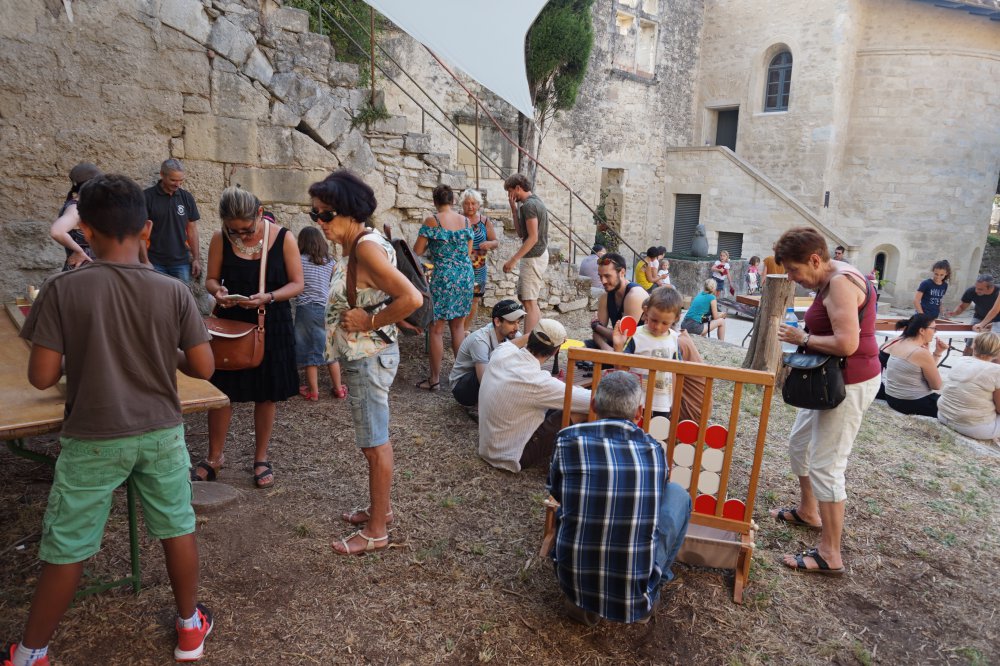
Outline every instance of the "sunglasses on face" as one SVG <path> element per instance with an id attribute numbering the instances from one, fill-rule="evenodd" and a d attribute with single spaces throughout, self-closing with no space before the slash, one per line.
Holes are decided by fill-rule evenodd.
<path id="1" fill-rule="evenodd" d="M 257 224 L 256 220 L 251 227 L 245 229 L 235 230 L 225 226 L 225 230 L 228 235 L 233 236 L 246 237 L 251 236 L 255 233 Z"/>
<path id="2" fill-rule="evenodd" d="M 319 222 L 328 223 L 332 221 L 336 215 L 336 212 L 332 211 L 326 211 L 320 212 L 314 208 L 309 213 L 310 218 L 315 222 Z"/>

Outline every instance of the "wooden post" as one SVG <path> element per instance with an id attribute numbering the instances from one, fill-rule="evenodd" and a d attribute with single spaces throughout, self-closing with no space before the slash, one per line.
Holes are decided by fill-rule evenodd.
<path id="1" fill-rule="evenodd" d="M 767 275 L 764 283 L 759 307 L 754 321 L 747 353 L 743 363 L 743 368 L 775 373 L 780 366 L 781 348 L 777 336 L 778 327 L 782 320 L 787 308 L 793 305 L 795 284 L 783 274 Z"/>

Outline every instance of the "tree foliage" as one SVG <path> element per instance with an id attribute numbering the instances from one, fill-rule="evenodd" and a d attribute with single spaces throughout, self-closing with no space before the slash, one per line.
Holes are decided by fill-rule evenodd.
<path id="1" fill-rule="evenodd" d="M 575 104 L 580 86 L 586 73 L 594 37 L 591 15 L 591 10 L 594 0 L 551 0 L 540 13 L 527 35 L 526 44 L 526 64 L 529 86 L 537 114 L 550 114 L 571 108 Z"/>
<path id="2" fill-rule="evenodd" d="M 338 61 L 359 64 L 359 75 L 358 88 L 370 87 L 370 41 L 369 32 L 371 7 L 362 0 L 287 0 L 285 5 L 305 10 L 310 13 L 310 31 L 328 35 Z M 376 11 L 375 18 L 375 34 L 377 39 L 386 26 L 386 19 Z M 376 62 L 381 63 L 380 55 L 376 51 Z M 322 8 L 322 12 L 317 12 L 317 6 Z"/>
<path id="3" fill-rule="evenodd" d="M 594 38 L 591 13 L 594 0 L 550 0 L 537 17 L 527 35 L 525 47 L 525 60 L 530 93 L 535 109 L 534 128 L 530 119 L 520 116 L 519 139 L 522 146 L 537 156 L 550 121 L 561 111 L 574 107 L 583 80 L 586 74 Z M 533 179 L 535 172 L 534 162 L 526 170 Z M 523 163 L 519 158 L 519 171 Z"/>

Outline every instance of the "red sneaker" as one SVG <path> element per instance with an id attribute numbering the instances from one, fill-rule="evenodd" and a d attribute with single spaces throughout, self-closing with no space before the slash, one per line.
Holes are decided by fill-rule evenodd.
<path id="1" fill-rule="evenodd" d="M 199 660 L 203 656 L 205 640 L 213 628 L 213 620 L 211 611 L 201 603 L 196 605 L 196 614 L 201 618 L 201 628 L 182 628 L 177 624 L 178 643 L 174 651 L 175 660 L 179 662 L 191 662 Z"/>
<path id="2" fill-rule="evenodd" d="M 13 656 L 19 643 L 12 643 L 3 650 L 0 654 L 0 666 L 13 666 Z M 50 662 L 47 655 L 35 661 L 35 666 L 50 666 Z"/>

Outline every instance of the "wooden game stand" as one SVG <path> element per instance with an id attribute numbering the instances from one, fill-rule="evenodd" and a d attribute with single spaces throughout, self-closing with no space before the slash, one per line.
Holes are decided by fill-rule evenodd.
<path id="1" fill-rule="evenodd" d="M 740 604 L 748 581 L 757 526 L 752 518 L 762 460 L 775 377 L 770 373 L 581 348 L 568 349 L 566 385 L 567 389 L 563 412 L 563 428 L 569 425 L 574 370 L 576 361 L 589 361 L 594 364 L 593 390 L 599 385 L 602 369 L 613 369 L 617 366 L 645 369 L 649 372 L 643 414 L 643 428 L 664 445 L 668 464 L 672 467 L 670 479 L 688 489 L 693 505 L 689 530 L 678 556 L 679 560 L 693 565 L 732 569 L 735 575 L 733 601 Z M 745 385 L 763 387 L 762 398 L 745 501 L 731 497 L 728 489 L 735 473 L 732 464 L 741 404 Z M 698 421 L 680 421 L 682 386 L 687 377 L 705 377 L 705 389 Z M 668 372 L 674 374 L 673 403 L 670 422 L 663 418 L 651 419 L 656 372 Z M 728 426 L 709 424 L 713 384 L 716 380 L 734 383 Z M 539 555 L 545 557 L 552 551 L 556 535 L 556 513 L 559 503 L 550 496 L 544 503 L 546 509 L 545 528 Z M 597 415 L 591 409 L 586 420 L 594 421 Z"/>

